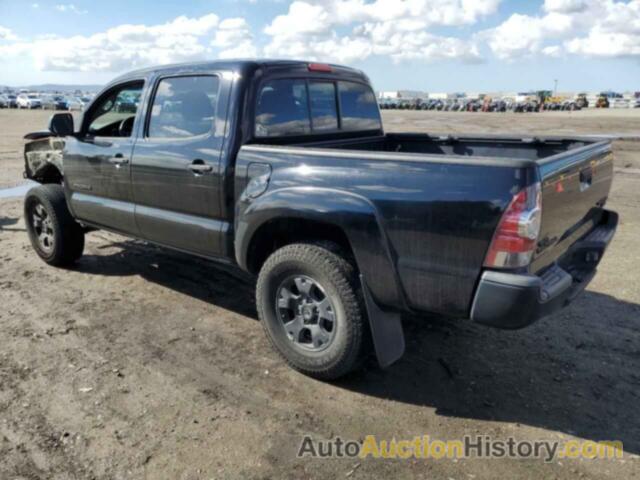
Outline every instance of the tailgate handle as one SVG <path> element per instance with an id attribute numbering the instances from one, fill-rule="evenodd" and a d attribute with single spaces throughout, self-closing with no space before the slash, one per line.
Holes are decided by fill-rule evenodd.
<path id="1" fill-rule="evenodd" d="M 592 183 L 592 167 L 588 167 L 580 171 L 580 191 L 584 191 L 590 187 Z"/>

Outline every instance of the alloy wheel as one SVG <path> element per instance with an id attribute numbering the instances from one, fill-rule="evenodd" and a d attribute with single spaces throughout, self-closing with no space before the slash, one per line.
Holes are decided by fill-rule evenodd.
<path id="1" fill-rule="evenodd" d="M 319 282 L 305 275 L 295 275 L 289 277 L 282 282 L 276 292 L 276 312 L 281 321 L 287 338 L 299 348 L 312 351 L 321 351 L 329 347 L 335 337 L 337 316 L 335 306 Z"/>

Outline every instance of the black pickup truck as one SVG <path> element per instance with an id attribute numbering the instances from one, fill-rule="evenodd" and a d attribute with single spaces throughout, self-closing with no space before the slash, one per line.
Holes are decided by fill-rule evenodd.
<path id="1" fill-rule="evenodd" d="M 579 138 L 452 136 L 384 133 L 376 99 L 367 77 L 359 70 L 333 65 L 288 61 L 223 61 L 162 67 L 132 72 L 113 81 L 87 107 L 78 126 L 68 112 L 53 115 L 48 131 L 29 134 L 25 150 L 26 176 L 42 184 L 31 189 L 25 199 L 25 216 L 31 242 L 38 255 L 50 265 L 69 265 L 82 257 L 85 232 L 102 228 L 209 259 L 230 263 L 257 276 L 257 312 L 272 343 L 288 363 L 305 374 L 334 379 L 354 369 L 373 346 L 380 365 L 387 366 L 403 355 L 404 341 L 400 313 L 433 313 L 508 329 L 524 327 L 568 304 L 589 283 L 617 226 L 617 213 L 603 209 L 611 187 L 613 166 L 610 142 Z"/>

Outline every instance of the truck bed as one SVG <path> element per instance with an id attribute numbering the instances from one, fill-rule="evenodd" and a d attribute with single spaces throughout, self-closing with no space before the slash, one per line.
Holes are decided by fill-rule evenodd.
<path id="1" fill-rule="evenodd" d="M 540 138 L 536 137 L 524 138 L 520 136 L 505 136 L 501 137 L 489 136 L 455 136 L 447 135 L 439 136 L 424 134 L 400 133 L 388 133 L 382 136 L 354 138 L 301 144 L 301 146 L 353 150 L 362 150 L 376 152 L 395 152 L 453 156 L 498 158 L 506 161 L 513 160 L 532 160 L 536 161 L 594 144 L 597 140 L 582 138 L 571 139 L 550 137 Z"/>
<path id="2" fill-rule="evenodd" d="M 346 191 L 358 198 L 364 198 L 375 208 L 380 228 L 388 240 L 389 255 L 411 308 L 458 316 L 468 316 L 472 294 L 483 268 L 483 261 L 500 217 L 517 191 L 529 184 L 540 182 L 542 191 L 542 219 L 538 247 L 527 270 L 531 274 L 541 274 L 567 252 L 572 244 L 589 233 L 602 220 L 604 204 L 610 191 L 613 168 L 610 143 L 586 138 L 571 139 L 474 136 L 458 137 L 443 137 L 420 134 L 391 134 L 282 145 L 244 145 L 238 156 L 238 165 L 264 161 L 274 167 L 269 190 L 286 190 L 292 185 L 303 183 L 311 189 L 320 189 L 331 195 Z M 378 295 L 385 295 L 389 286 L 384 274 L 374 276 L 371 281 Z M 298 192 L 299 200 L 304 205 L 306 192 Z M 238 183 L 237 192 L 245 188 Z"/>
<path id="3" fill-rule="evenodd" d="M 503 136 L 433 136 L 425 134 L 393 133 L 375 137 L 315 143 L 314 147 L 348 150 L 424 154 L 423 160 L 432 162 L 447 161 L 459 163 L 512 166 L 516 168 L 533 163 L 538 177 L 542 185 L 542 197 L 544 209 L 539 248 L 530 267 L 531 271 L 538 272 L 557 260 L 577 239 L 583 236 L 601 220 L 602 209 L 608 197 L 613 175 L 613 163 L 609 141 L 584 137 L 578 138 Z"/>

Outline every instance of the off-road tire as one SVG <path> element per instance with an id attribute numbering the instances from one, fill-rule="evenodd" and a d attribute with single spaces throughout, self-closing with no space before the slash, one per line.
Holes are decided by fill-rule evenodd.
<path id="1" fill-rule="evenodd" d="M 370 351 L 369 331 L 357 273 L 355 266 L 328 244 L 291 244 L 277 250 L 268 258 L 262 267 L 257 281 L 256 300 L 258 315 L 269 339 L 276 350 L 291 367 L 311 377 L 326 380 L 336 379 L 343 376 L 359 367 Z M 325 350 L 318 352 L 303 351 L 288 337 L 276 307 L 276 293 L 283 280 L 292 275 L 305 275 L 315 280 L 322 286 L 334 305 L 336 313 L 335 334 L 332 341 Z"/>
<path id="2" fill-rule="evenodd" d="M 49 265 L 61 267 L 72 265 L 82 256 L 84 248 L 84 232 L 82 228 L 74 219 L 68 209 L 62 185 L 56 184 L 46 184 L 31 188 L 25 196 L 24 213 L 27 231 L 32 245 L 38 256 Z M 49 252 L 41 247 L 33 220 L 32 210 L 38 203 L 43 207 L 50 220 L 53 244 Z"/>

